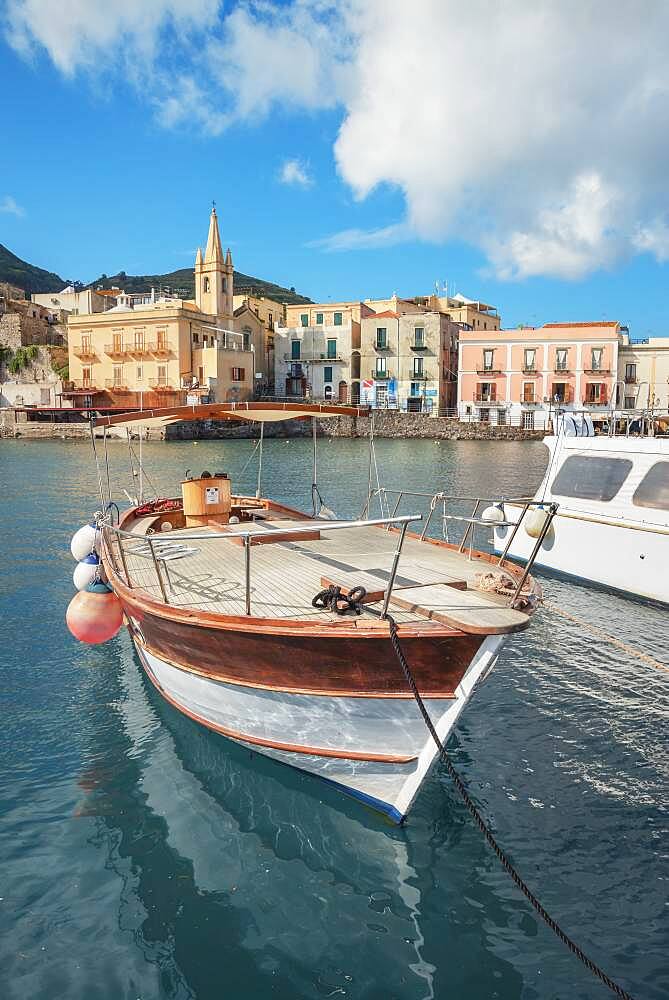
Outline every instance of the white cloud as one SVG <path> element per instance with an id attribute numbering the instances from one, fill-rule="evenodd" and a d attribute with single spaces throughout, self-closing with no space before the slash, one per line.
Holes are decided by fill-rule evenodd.
<path id="1" fill-rule="evenodd" d="M 6 194 L 0 201 L 0 213 L 11 214 L 15 215 L 17 217 L 21 217 L 25 215 L 23 207 L 18 204 L 12 196 Z"/>
<path id="2" fill-rule="evenodd" d="M 275 106 L 316 110 L 335 106 L 343 89 L 349 53 L 343 24 L 339 19 L 338 11 L 347 4 L 318 0 L 293 0 L 292 3 L 265 2 L 235 8 L 223 21 L 221 38 L 211 41 L 206 53 L 207 66 L 215 81 L 223 90 L 235 117 L 257 119 Z"/>
<path id="3" fill-rule="evenodd" d="M 279 179 L 282 184 L 304 187 L 308 187 L 313 184 L 313 180 L 305 163 L 298 159 L 286 159 L 282 164 L 279 173 Z"/>
<path id="4" fill-rule="evenodd" d="M 634 235 L 633 242 L 636 249 L 640 252 L 648 252 L 654 255 L 659 262 L 669 261 L 669 226 L 664 218 L 657 218 L 645 226 L 640 226 Z"/>
<path id="5" fill-rule="evenodd" d="M 78 70 L 128 62 L 137 58 L 152 64 L 156 54 L 158 42 L 166 28 L 178 30 L 182 42 L 184 33 L 214 28 L 220 0 L 95 0 L 12 0 L 6 0 L 5 32 L 10 44 L 20 53 L 29 54 L 36 48 L 44 48 L 56 66 L 66 75 L 71 76 Z"/>
<path id="6" fill-rule="evenodd" d="M 213 105 L 209 96 L 190 75 L 184 74 L 179 76 L 171 84 L 165 84 L 163 96 L 155 98 L 158 122 L 166 128 L 172 128 L 183 125 L 190 126 L 196 125 L 209 135 L 218 136 L 230 125 L 230 116 Z"/>
<path id="7" fill-rule="evenodd" d="M 22 52 L 41 45 L 65 74 L 84 68 L 145 64 L 150 86 L 143 88 L 165 127 L 190 125 L 215 136 L 237 121 L 259 125 L 269 114 L 341 108 L 341 125 L 333 148 L 339 174 L 358 200 L 367 198 L 382 185 L 401 191 L 407 208 L 404 223 L 369 232 L 354 227 L 320 241 L 324 249 L 383 245 L 383 239 L 418 238 L 440 242 L 457 237 L 483 249 L 499 277 L 515 280 L 543 274 L 575 279 L 633 253 L 651 252 L 660 260 L 669 260 L 665 166 L 669 155 L 669 65 L 665 51 L 669 28 L 669 5 L 663 0 L 647 0 L 642 17 L 634 4 L 616 4 L 613 16 L 610 0 L 573 0 L 536 4 L 513 0 L 498 5 L 481 0 L 259 0 L 220 10 L 216 0 L 117 0 L 112 4 L 94 0 L 8 0 L 8 30 L 12 44 Z"/>
<path id="8" fill-rule="evenodd" d="M 321 239 L 311 241 L 307 246 L 326 250 L 331 252 L 364 249 L 381 248 L 397 245 L 412 237 L 411 228 L 404 223 L 396 223 L 385 227 L 368 230 L 357 228 L 346 229 Z"/>
<path id="9" fill-rule="evenodd" d="M 543 209 L 539 212 L 535 227 L 528 231 L 513 231 L 506 240 L 490 240 L 487 244 L 489 255 L 499 277 L 506 279 L 525 278 L 545 274 L 549 274 L 566 279 L 574 279 L 595 268 L 607 266 L 624 251 L 624 237 L 610 224 L 621 216 L 622 199 L 619 192 L 605 184 L 597 173 L 579 175 L 573 183 L 566 199 L 559 205 Z"/>

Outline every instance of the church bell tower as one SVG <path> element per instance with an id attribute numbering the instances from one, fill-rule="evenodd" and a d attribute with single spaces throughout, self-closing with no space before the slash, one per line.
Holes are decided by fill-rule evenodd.
<path id="1" fill-rule="evenodd" d="M 198 247 L 195 264 L 195 302 L 201 312 L 214 316 L 222 320 L 231 321 L 233 312 L 233 265 L 230 250 L 224 256 L 220 239 L 216 209 L 213 204 L 210 219 L 208 238 L 204 258 Z"/>

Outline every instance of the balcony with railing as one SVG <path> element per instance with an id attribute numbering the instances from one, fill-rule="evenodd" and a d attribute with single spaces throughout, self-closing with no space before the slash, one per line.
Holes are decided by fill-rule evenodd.
<path id="1" fill-rule="evenodd" d="M 393 377 L 389 370 L 386 368 L 381 369 L 373 368 L 370 373 L 371 377 L 377 380 L 387 380 Z"/>
<path id="2" fill-rule="evenodd" d="M 306 352 L 302 351 L 298 360 L 301 362 L 323 364 L 344 363 L 345 359 L 339 350 L 334 356 L 324 352 Z M 283 355 L 284 362 L 290 363 L 296 360 L 289 351 Z"/>
<path id="3" fill-rule="evenodd" d="M 168 381 L 162 378 L 149 378 L 148 381 L 150 388 L 159 393 L 176 393 L 181 391 L 178 387 L 170 385 Z"/>
<path id="4" fill-rule="evenodd" d="M 321 337 L 326 336 L 334 337 L 351 333 L 352 326 L 350 322 L 345 322 L 339 325 L 329 324 L 320 324 L 308 326 L 300 326 L 286 327 L 276 326 L 276 332 L 278 336 L 289 337 L 293 339 L 301 338 L 308 341 L 313 337 Z"/>
<path id="5" fill-rule="evenodd" d="M 74 393 L 84 392 L 94 394 L 101 391 L 100 388 L 94 380 L 90 379 L 81 379 L 79 380 L 75 380 L 65 381 L 63 384 L 63 394 L 66 395 Z"/>
<path id="6" fill-rule="evenodd" d="M 409 346 L 412 351 L 418 351 L 422 352 L 427 350 L 428 346 L 424 339 L 422 340 L 414 340 Z"/>
<path id="7" fill-rule="evenodd" d="M 410 381 L 425 381 L 430 380 L 431 376 L 430 371 L 422 369 L 418 371 L 413 371 L 410 375 Z"/>
<path id="8" fill-rule="evenodd" d="M 485 392 L 481 391 L 477 391 L 475 395 L 475 403 L 493 403 L 497 401 L 496 396 L 496 392 L 491 391 Z"/>
<path id="9" fill-rule="evenodd" d="M 532 376 L 541 374 L 535 364 L 527 365 L 523 364 L 522 369 L 521 367 L 522 374 Z"/>
<path id="10" fill-rule="evenodd" d="M 104 353 L 113 358 L 123 358 L 130 355 L 130 351 L 129 347 L 121 342 L 113 342 L 115 343 L 105 345 L 104 349 Z"/>
<path id="11" fill-rule="evenodd" d="M 611 374 L 610 368 L 598 367 L 590 367 L 588 368 L 584 368 L 584 374 L 588 375 L 603 376 L 607 376 Z"/>
<path id="12" fill-rule="evenodd" d="M 583 402 L 588 406 L 608 406 L 608 396 L 605 385 L 600 387 L 599 391 L 591 386 L 587 386 Z"/>
<path id="13" fill-rule="evenodd" d="M 626 374 L 624 377 L 624 383 L 627 385 L 633 385 L 637 384 L 637 378 L 636 374 L 632 375 L 633 374 Z"/>
<path id="14" fill-rule="evenodd" d="M 169 342 L 161 340 L 157 342 L 152 342 L 148 344 L 148 353 L 158 356 L 166 356 L 172 353 L 173 349 L 169 343 Z"/>
<path id="15" fill-rule="evenodd" d="M 72 349 L 73 355 L 83 360 L 88 359 L 92 359 L 98 356 L 91 342 L 83 342 L 79 345 L 73 345 Z"/>
<path id="16" fill-rule="evenodd" d="M 105 389 L 112 390 L 118 392 L 128 392 L 129 390 L 127 383 L 119 381 L 115 379 L 105 379 Z"/>
<path id="17" fill-rule="evenodd" d="M 569 364 L 564 364 L 556 363 L 554 367 L 554 373 L 559 374 L 569 374 L 571 370 L 568 365 Z"/>
<path id="18" fill-rule="evenodd" d="M 134 357 L 140 357 L 149 356 L 151 353 L 150 347 L 144 342 L 137 342 L 139 343 L 134 343 L 127 346 L 127 353 Z"/>
<path id="19" fill-rule="evenodd" d="M 497 376 L 502 374 L 501 369 L 497 366 L 493 366 L 491 367 L 481 366 L 476 369 L 478 375 L 493 376 Z"/>

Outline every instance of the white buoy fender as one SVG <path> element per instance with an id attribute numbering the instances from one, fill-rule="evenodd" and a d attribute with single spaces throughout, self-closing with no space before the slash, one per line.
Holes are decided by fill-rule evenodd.
<path id="1" fill-rule="evenodd" d="M 499 504 L 495 504 L 484 509 L 480 516 L 482 521 L 493 524 L 499 524 L 504 523 L 506 519 L 503 505 Z"/>
<path id="2" fill-rule="evenodd" d="M 83 526 L 76 532 L 72 538 L 70 546 L 72 555 L 77 562 L 82 562 L 92 551 L 98 551 L 100 534 L 94 523 L 90 523 Z"/>
<path id="3" fill-rule="evenodd" d="M 73 581 L 75 588 L 79 591 L 83 590 L 97 579 L 103 580 L 103 571 L 100 562 L 100 558 L 96 552 L 91 552 L 82 560 L 78 564 L 73 573 Z"/>
<path id="4" fill-rule="evenodd" d="M 547 511 L 542 506 L 528 510 L 523 521 L 525 531 L 528 536 L 535 539 L 539 537 L 549 516 Z"/>

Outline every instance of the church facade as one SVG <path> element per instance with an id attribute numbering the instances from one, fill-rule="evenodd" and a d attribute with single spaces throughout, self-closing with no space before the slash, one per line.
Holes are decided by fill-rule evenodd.
<path id="1" fill-rule="evenodd" d="M 239 310 L 234 309 L 234 272 L 230 250 L 223 254 L 216 210 L 213 206 L 204 256 L 198 248 L 195 264 L 195 296 L 193 300 L 164 297 L 134 305 L 131 296 L 119 294 L 116 307 L 99 313 L 68 316 L 68 345 L 70 382 L 64 386 L 63 395 L 77 407 L 152 407 L 173 405 L 200 400 L 219 402 L 246 400 L 252 397 L 258 366 L 255 360 L 263 357 L 263 331 Z"/>

